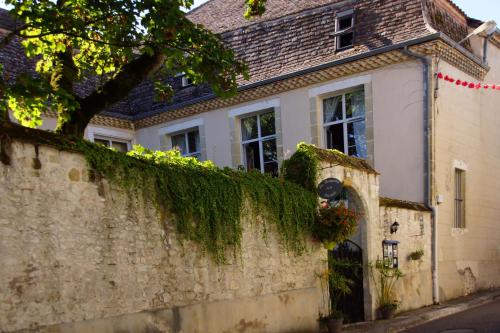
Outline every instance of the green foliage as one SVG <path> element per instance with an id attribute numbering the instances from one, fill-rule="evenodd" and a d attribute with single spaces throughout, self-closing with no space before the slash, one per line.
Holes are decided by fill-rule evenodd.
<path id="1" fill-rule="evenodd" d="M 398 301 L 394 292 L 395 285 L 400 278 L 405 275 L 397 268 L 390 267 L 390 263 L 386 262 L 383 260 L 377 260 L 375 263 L 370 265 L 373 281 L 378 285 L 377 292 L 377 301 L 380 308 L 397 308 L 398 304 Z"/>
<path id="2" fill-rule="evenodd" d="M 266 0 L 246 0 L 247 9 L 245 13 L 245 18 L 249 19 L 256 16 L 260 16 L 264 13 L 265 9 Z"/>
<path id="3" fill-rule="evenodd" d="M 351 293 L 354 282 L 352 279 L 347 278 L 344 274 L 344 272 L 349 271 L 356 275 L 361 273 L 361 267 L 359 263 L 351 260 L 334 258 L 333 256 L 329 256 L 328 261 L 328 268 L 321 272 L 316 274 L 320 281 L 323 298 L 323 302 L 327 311 L 327 315 L 320 315 L 320 320 L 323 318 L 343 318 L 342 310 L 340 307 L 339 301 L 342 297 Z"/>
<path id="4" fill-rule="evenodd" d="M 338 206 L 334 207 L 321 207 L 319 211 L 317 221 L 314 226 L 313 230 L 313 234 L 315 238 L 323 243 L 327 249 L 332 250 L 338 244 L 344 241 L 355 232 L 359 216 L 353 211 L 347 209 L 342 203 Z"/>
<path id="5" fill-rule="evenodd" d="M 285 179 L 300 185 L 310 191 L 310 192 L 317 193 L 317 178 L 319 159 L 313 146 L 302 142 L 297 145 L 297 150 L 291 157 L 291 158 L 283 162 L 282 172 Z"/>
<path id="6" fill-rule="evenodd" d="M 11 14 L 23 25 L 0 40 L 0 48 L 6 46 L 16 37 L 20 37 L 27 56 L 36 59 L 36 74 L 27 73 L 28 78 L 20 78 L 12 88 L 4 89 L 0 97 L 0 108 L 5 109 L 7 105 L 14 111 L 14 115 L 24 125 L 33 127 L 41 124 L 40 114 L 48 109 L 57 110 L 59 117 L 59 129 L 63 129 L 65 124 L 71 121 L 87 122 L 77 127 L 82 131 L 92 117 L 107 106 L 124 98 L 131 89 L 145 78 L 156 74 L 161 66 L 161 76 L 183 72 L 196 83 L 208 83 L 216 94 L 223 97 L 234 95 L 237 87 L 237 76 L 247 77 L 247 66 L 236 58 L 233 51 L 225 47 L 221 39 L 200 25 L 193 24 L 186 16 L 186 12 L 193 4 L 193 0 L 173 0 L 153 1 L 131 0 L 63 0 L 59 1 L 43 0 L 5 0 L 6 4 L 12 6 Z M 93 94 L 83 98 L 75 93 L 74 85 L 91 76 L 99 83 Z M 248 11 L 246 16 L 261 15 L 264 10 L 264 0 L 247 0 Z M 169 87 L 155 86 L 160 99 L 164 100 L 172 94 Z M 111 82 L 115 85 L 106 90 L 106 84 Z M 0 74 L 0 82 L 6 79 Z"/>
<path id="7" fill-rule="evenodd" d="M 316 197 L 296 184 L 256 172 L 249 173 L 227 169 L 219 169 L 211 161 L 201 162 L 194 158 L 182 157 L 178 151 L 156 152 L 137 146 L 127 155 L 85 142 L 78 143 L 84 152 L 90 165 L 111 181 L 139 195 L 145 195 L 150 198 L 160 207 L 173 215 L 175 227 L 182 240 L 190 240 L 197 243 L 218 262 L 225 262 L 229 250 L 236 254 L 241 245 L 242 223 L 242 215 L 250 213 L 254 216 L 261 216 L 266 230 L 274 223 L 285 247 L 298 255 L 305 249 L 305 240 L 309 236 L 314 223 L 317 202 Z M 245 212 L 245 207 L 252 210 Z"/>
<path id="8" fill-rule="evenodd" d="M 423 257 L 424 253 L 424 251 L 423 249 L 419 249 L 421 250 L 414 251 L 409 254 L 409 259 L 414 260 L 419 260 Z"/>

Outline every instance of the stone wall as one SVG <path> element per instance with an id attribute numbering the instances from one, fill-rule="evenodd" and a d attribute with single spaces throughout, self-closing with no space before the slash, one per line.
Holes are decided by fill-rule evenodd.
<path id="1" fill-rule="evenodd" d="M 319 180 L 332 177 L 341 181 L 346 189 L 349 208 L 357 211 L 361 216 L 357 232 L 351 237 L 352 241 L 362 248 L 363 254 L 363 277 L 364 311 L 366 320 L 375 319 L 377 315 L 377 286 L 374 280 L 372 272 L 369 267 L 374 265 L 376 261 L 383 258 L 383 250 L 382 241 L 387 240 L 399 241 L 399 267 L 405 275 L 397 284 L 395 292 L 400 303 L 398 311 L 404 311 L 421 307 L 432 304 L 431 244 L 431 214 L 423 205 L 405 201 L 390 199 L 382 200 L 379 195 L 379 176 L 375 171 L 371 172 L 333 163 L 322 162 L 320 166 Z M 425 253 L 421 260 L 408 260 L 409 253 L 422 249 Z M 390 234 L 390 226 L 397 220 L 400 225 L 396 233 Z"/>
<path id="2" fill-rule="evenodd" d="M 225 265 L 218 265 L 200 252 L 194 243 L 180 245 L 168 219 L 161 220 L 152 204 L 142 197 L 131 197 L 123 190 L 104 181 L 94 182 L 83 155 L 58 150 L 54 148 L 16 141 L 12 143 L 11 165 L 0 165 L 0 332 L 14 332 L 32 329 L 39 332 L 317 332 L 317 319 L 321 298 L 315 273 L 324 267 L 325 252 L 319 245 L 311 243 L 307 253 L 299 257 L 286 253 L 272 231 L 264 242 L 259 218 L 245 217 L 241 256 Z"/>
<path id="3" fill-rule="evenodd" d="M 500 178 L 497 173 L 500 168 L 500 142 L 499 138 L 500 118 L 499 114 L 500 94 L 488 90 L 458 89 L 456 85 L 443 81 L 439 81 L 439 93 L 435 102 L 435 188 L 434 197 L 440 194 L 442 203 L 436 205 L 438 212 L 438 247 L 440 300 L 443 301 L 469 294 L 479 290 L 500 287 Z M 455 218 L 455 169 L 461 169 L 465 175 L 465 228 L 456 228 L 454 224 Z M 500 82 L 500 49 L 491 45 L 488 49 L 488 63 L 491 68 L 483 82 L 487 83 Z M 475 82 L 476 80 L 445 62 L 440 62 L 437 71 L 465 81 Z"/>
<path id="4" fill-rule="evenodd" d="M 398 245 L 399 269 L 403 272 L 404 276 L 396 285 L 395 292 L 400 303 L 398 311 L 403 311 L 413 309 L 432 304 L 432 273 L 431 269 L 432 265 L 431 256 L 431 213 L 427 211 L 384 205 L 380 205 L 380 221 L 379 230 L 382 237 L 375 252 L 382 258 L 382 239 L 395 240 L 400 242 Z M 424 254 L 421 259 L 413 260 L 409 257 L 411 253 L 419 250 L 423 250 Z M 400 224 L 397 233 L 390 234 L 390 226 L 396 221 Z"/>

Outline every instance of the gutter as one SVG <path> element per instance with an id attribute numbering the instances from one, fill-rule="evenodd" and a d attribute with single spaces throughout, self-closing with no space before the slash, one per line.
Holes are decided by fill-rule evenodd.
<path id="1" fill-rule="evenodd" d="M 423 43 L 435 40 L 441 38 L 442 34 L 438 32 L 433 34 L 391 45 L 379 48 L 349 57 L 332 61 L 327 63 L 286 74 L 259 81 L 238 87 L 237 91 L 239 92 L 270 84 L 288 79 L 305 75 L 314 72 L 359 60 L 367 58 L 384 53 Z M 153 116 L 202 102 L 216 98 L 218 97 L 214 93 L 182 103 L 176 104 L 173 108 L 169 110 L 155 111 L 141 114 L 132 118 L 136 121 Z"/>
<path id="2" fill-rule="evenodd" d="M 415 45 L 435 40 L 440 39 L 448 44 L 477 64 L 489 72 L 490 67 L 484 63 L 481 59 L 460 45 L 442 32 L 437 32 L 432 34 L 422 37 L 383 47 L 342 59 L 332 61 L 327 63 L 286 74 L 259 81 L 238 87 L 237 91 L 239 92 L 270 84 L 292 78 L 305 75 L 317 71 L 359 60 L 360 60 L 391 51 L 403 49 Z M 215 94 L 211 94 L 178 104 L 170 109 L 159 111 L 154 111 L 140 114 L 136 116 L 132 116 L 134 122 L 163 113 L 175 110 L 181 108 L 213 99 L 218 98 Z"/>
<path id="3" fill-rule="evenodd" d="M 439 287 L 438 254 L 438 207 L 434 205 L 432 197 L 432 180 L 433 174 L 432 163 L 433 159 L 432 140 L 432 97 L 430 91 L 430 83 L 429 70 L 431 66 L 431 61 L 426 57 L 409 51 L 407 46 L 403 48 L 402 52 L 407 55 L 421 61 L 423 66 L 422 72 L 423 76 L 423 81 L 424 103 L 423 107 L 424 119 L 424 154 L 425 158 L 424 162 L 425 188 L 425 202 L 427 207 L 431 210 L 432 226 L 432 252 L 431 256 L 432 266 L 432 292 L 434 304 L 439 304 Z"/>
<path id="4" fill-rule="evenodd" d="M 440 38 L 461 53 L 473 61 L 477 64 L 482 67 L 487 71 L 491 70 L 490 69 L 486 62 L 485 62 L 480 58 L 462 46 L 445 34 L 440 32 Z"/>

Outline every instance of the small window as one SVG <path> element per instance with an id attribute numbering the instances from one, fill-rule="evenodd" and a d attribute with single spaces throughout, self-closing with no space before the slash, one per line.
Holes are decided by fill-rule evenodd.
<path id="1" fill-rule="evenodd" d="M 454 228 L 466 228 L 465 219 L 465 171 L 460 169 L 455 169 L 455 211 Z"/>
<path id="2" fill-rule="evenodd" d="M 264 173 L 268 173 L 277 176 L 278 174 L 278 164 L 276 138 L 275 118 L 274 111 L 272 111 L 241 119 L 241 121 L 244 162 L 247 170 L 258 170 Z"/>
<path id="3" fill-rule="evenodd" d="M 336 23 L 336 29 L 335 33 L 336 37 L 336 49 L 341 50 L 349 48 L 353 46 L 354 42 L 354 14 L 352 10 L 347 12 L 341 13 L 337 16 Z"/>
<path id="4" fill-rule="evenodd" d="M 189 130 L 182 133 L 176 134 L 171 136 L 172 148 L 179 150 L 182 156 L 190 157 L 194 157 L 200 159 L 201 155 L 200 140 L 199 129 Z"/>
<path id="5" fill-rule="evenodd" d="M 124 152 L 125 153 L 129 151 L 130 147 L 130 143 L 129 141 L 119 140 L 113 138 L 99 137 L 94 137 L 94 143 L 106 146 L 114 149 L 120 152 Z"/>
<path id="6" fill-rule="evenodd" d="M 363 159 L 367 157 L 366 133 L 365 111 L 364 90 L 359 90 L 328 98 L 323 100 L 323 123 L 327 149 L 336 149 L 350 156 L 354 156 Z"/>
<path id="7" fill-rule="evenodd" d="M 182 87 L 187 87 L 192 85 L 193 83 L 191 79 L 192 78 L 187 77 L 186 75 L 182 75 L 181 79 L 181 83 Z"/>

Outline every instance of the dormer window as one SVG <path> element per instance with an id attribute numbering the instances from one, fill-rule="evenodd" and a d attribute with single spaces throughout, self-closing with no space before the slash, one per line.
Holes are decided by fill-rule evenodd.
<path id="1" fill-rule="evenodd" d="M 336 23 L 336 29 L 335 33 L 336 39 L 336 49 L 341 50 L 349 48 L 353 46 L 354 42 L 354 13 L 353 9 L 348 11 L 345 11 L 337 14 Z"/>
<path id="2" fill-rule="evenodd" d="M 180 72 L 182 73 L 179 73 L 175 76 L 177 80 L 180 79 L 182 88 L 187 87 L 193 85 L 193 83 L 192 79 L 187 76 L 184 72 Z"/>
<path id="3" fill-rule="evenodd" d="M 184 74 L 181 78 L 182 81 L 181 82 L 182 87 L 187 87 L 193 84 L 192 80 Z"/>

